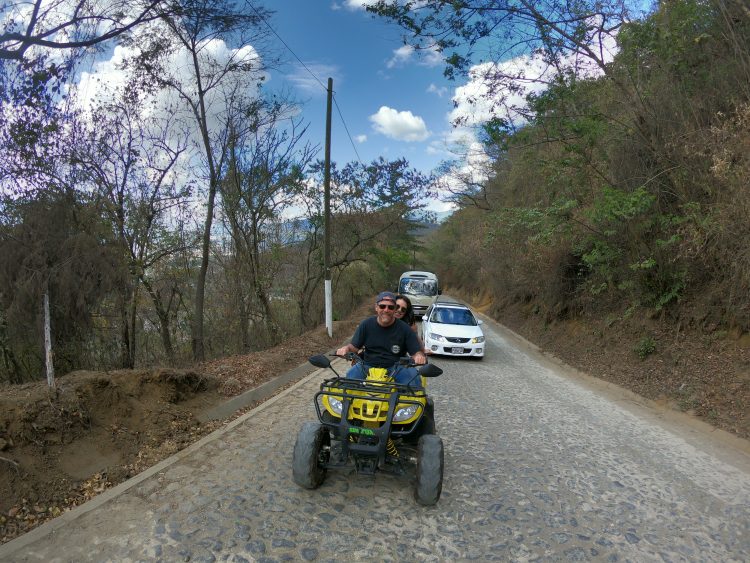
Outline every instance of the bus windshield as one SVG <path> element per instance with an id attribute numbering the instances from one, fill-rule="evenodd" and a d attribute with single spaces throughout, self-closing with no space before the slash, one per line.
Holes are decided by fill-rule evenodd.
<path id="1" fill-rule="evenodd" d="M 420 278 L 402 278 L 399 287 L 399 293 L 407 295 L 433 296 L 437 295 L 437 284 L 435 280 L 424 279 Z"/>

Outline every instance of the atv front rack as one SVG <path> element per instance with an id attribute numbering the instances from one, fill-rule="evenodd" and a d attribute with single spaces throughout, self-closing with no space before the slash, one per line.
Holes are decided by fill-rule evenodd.
<path id="1" fill-rule="evenodd" d="M 335 467 L 346 465 L 350 453 L 354 455 L 357 471 L 366 474 L 374 473 L 378 465 L 387 458 L 389 439 L 407 436 L 415 430 L 424 415 L 426 392 L 422 389 L 416 388 L 407 384 L 350 379 L 341 377 L 335 377 L 324 380 L 315 396 L 314 403 L 319 421 L 332 429 L 341 442 L 341 448 L 338 461 L 332 457 L 328 466 Z M 374 402 L 373 409 L 384 403 L 388 404 L 385 421 L 380 424 L 364 424 L 362 420 L 349 420 L 348 416 L 354 400 Z M 397 406 L 416 405 L 421 408 L 420 416 L 414 421 L 407 424 L 394 423 L 393 419 Z M 325 409 L 321 405 L 323 396 L 335 398 L 343 404 L 339 421 L 327 419 L 323 416 Z M 379 413 L 353 413 L 361 417 L 368 414 L 377 417 Z"/>

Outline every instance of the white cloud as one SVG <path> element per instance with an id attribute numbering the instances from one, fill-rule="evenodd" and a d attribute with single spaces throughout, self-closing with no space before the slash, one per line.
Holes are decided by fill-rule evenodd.
<path id="1" fill-rule="evenodd" d="M 399 111 L 383 105 L 376 114 L 370 116 L 370 120 L 373 124 L 375 131 L 391 138 L 398 140 L 410 142 L 417 141 L 423 141 L 429 137 L 431 133 L 427 129 L 425 122 L 421 117 L 413 115 L 410 111 Z"/>
<path id="2" fill-rule="evenodd" d="M 335 88 L 341 81 L 338 66 L 313 63 L 306 63 L 305 66 L 297 65 L 293 73 L 287 76 L 287 79 L 295 85 L 300 90 L 308 94 L 326 95 L 327 87 L 327 78 L 333 78 Z"/>
<path id="3" fill-rule="evenodd" d="M 491 160 L 476 135 L 476 128 L 493 118 L 503 118 L 518 126 L 527 122 L 529 108 L 525 98 L 530 94 L 544 92 L 559 69 L 550 66 L 538 55 L 525 55 L 500 63 L 484 63 L 473 66 L 469 71 L 469 79 L 467 83 L 455 89 L 452 99 L 455 108 L 447 115 L 448 121 L 455 126 L 439 141 L 433 141 L 427 150 L 433 154 L 448 151 L 457 164 L 450 173 L 439 179 L 443 195 L 450 195 L 450 190 L 461 191 L 467 185 L 483 184 L 492 174 Z M 562 67 L 572 70 L 581 78 L 591 78 L 601 75 L 601 70 L 594 61 L 575 55 L 561 62 Z M 615 37 L 605 37 L 601 45 L 596 46 L 595 51 L 602 53 L 605 62 L 611 61 L 616 51 Z M 430 85 L 428 92 L 438 93 L 435 85 Z"/>
<path id="4" fill-rule="evenodd" d="M 414 52 L 414 48 L 410 45 L 404 45 L 393 51 L 394 55 L 386 64 L 387 68 L 392 68 L 396 66 L 404 63 L 408 61 L 411 57 Z"/>
<path id="5" fill-rule="evenodd" d="M 499 63 L 488 62 L 473 66 L 469 71 L 469 81 L 464 85 L 456 89 L 453 98 L 455 108 L 450 115 L 450 122 L 470 126 L 479 125 L 494 117 L 503 117 L 518 125 L 525 123 L 528 109 L 526 98 L 529 94 L 543 92 L 558 72 L 558 68 L 545 63 L 540 54 L 525 55 Z M 602 75 L 601 68 L 591 59 L 575 53 L 560 62 L 560 68 L 574 72 L 580 78 L 593 78 Z M 611 61 L 616 53 L 616 42 L 614 36 L 603 36 L 600 44 L 593 45 L 593 50 L 600 53 L 605 63 Z"/>
<path id="6" fill-rule="evenodd" d="M 431 83 L 427 89 L 426 91 L 429 93 L 433 93 L 437 95 L 437 96 L 441 98 L 448 92 L 448 88 L 444 86 L 439 87 L 437 86 L 433 83 Z"/>
<path id="7" fill-rule="evenodd" d="M 527 109 L 526 96 L 531 93 L 537 93 L 546 89 L 549 72 L 546 64 L 538 57 L 523 56 L 503 63 L 483 63 L 472 67 L 469 71 L 469 81 L 455 90 L 453 97 L 454 108 L 449 115 L 449 119 L 452 123 L 469 127 L 479 125 L 495 117 L 502 117 L 518 124 L 525 121 L 525 113 Z"/>
<path id="8" fill-rule="evenodd" d="M 435 46 L 422 49 L 415 49 L 413 46 L 406 44 L 393 51 L 393 56 L 386 63 L 387 68 L 392 68 L 403 65 L 415 59 L 420 66 L 434 67 L 443 64 L 443 57 Z"/>
<path id="9" fill-rule="evenodd" d="M 426 210 L 431 212 L 436 213 L 442 214 L 450 211 L 451 212 L 455 211 L 457 208 L 456 204 L 439 200 L 431 199 L 428 203 Z"/>
<path id="10" fill-rule="evenodd" d="M 343 4 L 347 9 L 353 10 L 364 9 L 370 5 L 374 5 L 378 0 L 345 0 Z"/>
<path id="11" fill-rule="evenodd" d="M 248 100 L 258 96 L 258 82 L 261 77 L 269 78 L 260 71 L 261 59 L 253 47 L 246 46 L 238 50 L 230 48 L 223 40 L 213 39 L 202 44 L 198 52 L 198 60 L 205 78 L 211 76 L 231 61 L 235 63 L 243 62 L 250 63 L 258 69 L 258 73 L 244 72 L 228 73 L 219 86 L 212 88 L 205 98 L 210 127 L 214 126 L 227 109 L 227 96 L 231 90 L 238 89 Z M 92 72 L 83 72 L 80 77 L 77 90 L 77 101 L 82 107 L 89 110 L 97 99 L 109 99 L 121 92 L 128 79 L 126 72 L 122 68 L 123 61 L 138 54 L 138 49 L 116 46 L 110 59 L 97 62 L 94 66 Z M 197 98 L 192 57 L 185 49 L 177 49 L 170 56 L 170 60 L 164 66 L 168 75 L 164 78 L 181 85 L 181 89 L 193 98 Z M 173 89 L 158 90 L 155 95 L 149 99 L 153 107 L 174 115 L 184 112 L 185 117 L 192 118 L 192 111 Z"/>
<path id="12" fill-rule="evenodd" d="M 361 135 L 356 135 L 354 138 L 355 141 L 360 144 L 365 143 L 367 140 L 367 135 L 363 134 L 359 134 Z"/>
<path id="13" fill-rule="evenodd" d="M 438 50 L 436 46 L 431 46 L 425 49 L 421 49 L 419 52 L 421 56 L 421 60 L 420 64 L 431 67 L 442 65 L 444 61 L 444 57 Z"/>
<path id="14" fill-rule="evenodd" d="M 450 149 L 446 141 L 446 137 L 442 136 L 441 138 L 431 141 L 425 150 L 427 154 L 432 155 L 438 155 L 444 158 L 452 158 L 456 156 L 450 152 Z"/>

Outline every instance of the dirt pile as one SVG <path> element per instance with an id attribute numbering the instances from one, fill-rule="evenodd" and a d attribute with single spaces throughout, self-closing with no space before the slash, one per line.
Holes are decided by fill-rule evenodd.
<path id="1" fill-rule="evenodd" d="M 0 394 L 0 465 L 0 535 L 5 541 L 66 509 L 86 501 L 103 490 L 136 474 L 164 457 L 178 451 L 212 428 L 198 423 L 195 414 L 221 400 L 216 379 L 193 371 L 160 369 L 152 371 L 142 370 L 117 371 L 108 373 L 74 372 L 58 379 L 57 389 L 50 392 L 44 383 L 3 388 Z"/>

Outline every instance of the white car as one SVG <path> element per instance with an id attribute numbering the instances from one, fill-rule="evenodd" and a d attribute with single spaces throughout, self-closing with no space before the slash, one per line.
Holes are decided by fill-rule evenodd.
<path id="1" fill-rule="evenodd" d="M 485 350 L 485 337 L 480 326 L 483 322 L 477 319 L 467 306 L 453 302 L 435 302 L 426 312 L 422 319 L 422 335 L 425 348 L 434 354 L 482 358 Z"/>

